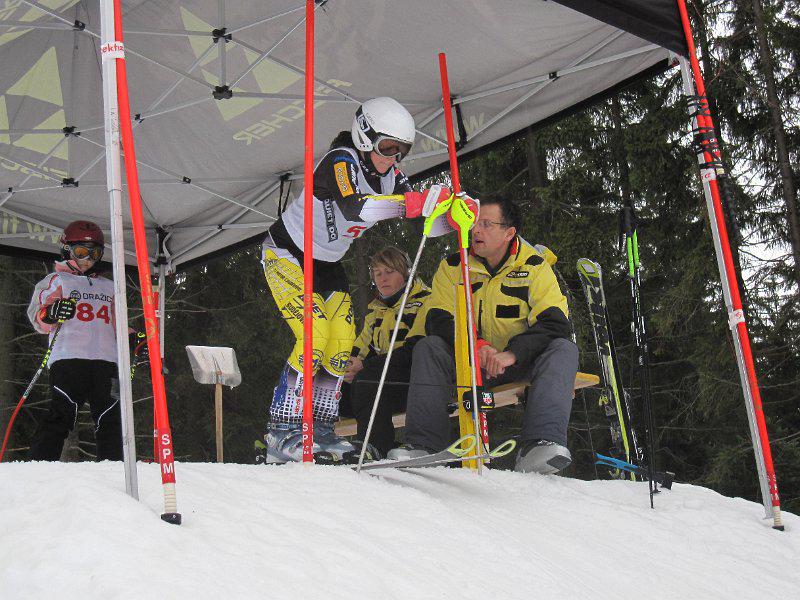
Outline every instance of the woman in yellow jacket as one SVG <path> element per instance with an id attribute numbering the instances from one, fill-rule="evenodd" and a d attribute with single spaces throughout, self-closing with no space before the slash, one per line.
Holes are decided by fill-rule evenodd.
<path id="1" fill-rule="evenodd" d="M 370 262 L 371 276 L 374 286 L 375 297 L 368 306 L 363 327 L 353 348 L 344 379 L 351 386 L 344 396 L 349 398 L 352 411 L 358 423 L 357 439 L 364 440 L 377 389 L 377 384 L 383 369 L 403 292 L 409 275 L 410 263 L 407 254 L 394 247 L 388 247 L 373 255 Z M 418 315 L 423 314 L 425 297 L 430 296 L 430 289 L 417 277 L 413 284 L 406 302 L 381 397 L 369 441 L 382 456 L 395 446 L 392 414 L 405 411 L 407 392 L 407 385 L 410 375 L 412 346 L 420 338 L 408 338 L 409 333 Z"/>

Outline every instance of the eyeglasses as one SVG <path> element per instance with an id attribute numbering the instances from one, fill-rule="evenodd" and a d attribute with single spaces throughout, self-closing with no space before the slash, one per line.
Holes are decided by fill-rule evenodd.
<path id="1" fill-rule="evenodd" d="M 399 163 L 411 150 L 412 145 L 390 137 L 383 136 L 378 138 L 374 145 L 375 152 L 381 156 L 388 158 L 393 158 Z"/>
<path id="2" fill-rule="evenodd" d="M 479 219 L 475 224 L 483 229 L 491 229 L 494 225 L 499 226 L 503 228 L 507 228 L 511 226 L 505 222 L 498 222 L 492 221 L 488 219 Z"/>
<path id="3" fill-rule="evenodd" d="M 104 247 L 93 244 L 74 243 L 76 244 L 68 244 L 71 256 L 75 259 L 81 260 L 89 258 L 95 261 L 99 261 L 103 254 Z"/>

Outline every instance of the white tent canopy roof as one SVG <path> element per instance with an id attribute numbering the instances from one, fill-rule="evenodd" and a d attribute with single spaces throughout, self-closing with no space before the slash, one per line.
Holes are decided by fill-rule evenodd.
<path id="1" fill-rule="evenodd" d="M 446 52 L 451 86 L 466 136 L 461 153 L 470 152 L 563 112 L 644 73 L 664 67 L 672 50 L 681 51 L 675 3 L 659 0 L 642 9 L 635 1 L 447 0 L 329 0 L 318 5 L 316 16 L 316 62 L 315 155 L 319 158 L 339 131 L 349 129 L 358 101 L 385 94 L 400 100 L 415 116 L 418 132 L 413 152 L 402 165 L 409 175 L 423 172 L 447 161 L 437 54 Z M 300 0 L 139 0 L 123 2 L 126 47 L 132 112 L 138 116 L 134 129 L 151 259 L 157 259 L 156 229 L 162 230 L 170 270 L 204 258 L 263 233 L 276 216 L 280 189 L 293 196 L 302 188 L 303 128 L 304 3 Z M 57 233 L 70 221 L 84 217 L 109 228 L 104 155 L 98 3 L 45 0 L 23 2 L 0 10 L 0 248 L 57 253 Z M 587 12 L 627 29 L 604 23 Z"/>

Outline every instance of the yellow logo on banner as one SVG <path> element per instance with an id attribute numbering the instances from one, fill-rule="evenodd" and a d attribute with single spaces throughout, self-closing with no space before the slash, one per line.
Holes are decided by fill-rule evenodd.
<path id="1" fill-rule="evenodd" d="M 259 61 L 259 54 L 234 42 L 225 47 L 229 74 L 233 77 L 239 76 L 232 66 L 238 64 L 242 67 L 255 65 L 243 80 L 251 91 L 254 87 L 266 94 L 275 94 L 283 92 L 302 79 L 302 75 L 268 58 Z M 305 117 L 304 100 L 284 101 L 271 99 L 268 105 L 270 112 L 232 135 L 233 140 L 249 145 L 270 135 L 283 127 Z M 205 52 L 209 51 L 199 64 L 201 76 L 212 85 L 220 85 L 219 72 L 219 49 L 211 37 L 189 36 L 188 41 L 196 58 L 200 59 Z M 237 98 L 235 93 L 243 89 L 235 86 L 233 98 L 214 102 L 224 121 L 229 121 L 265 103 L 266 99 L 254 98 Z M 186 30 L 211 30 L 215 28 L 184 7 L 180 7 L 181 18 Z M 333 93 L 331 88 L 350 87 L 352 83 L 334 79 L 326 80 L 327 86 L 317 85 L 314 93 L 318 95 L 328 95 Z M 320 107 L 326 101 L 318 100 L 314 107 Z M 224 83 L 230 84 L 233 79 Z"/>
<path id="2" fill-rule="evenodd" d="M 300 75 L 267 58 L 258 63 L 244 80 L 254 80 L 262 93 L 279 93 L 301 79 Z M 215 45 L 211 37 L 188 36 L 188 39 L 195 57 L 199 59 L 211 46 L 216 46 L 203 60 L 200 65 L 203 78 L 210 84 L 220 85 L 219 72 L 214 73 L 202 68 L 219 59 L 218 45 Z M 228 121 L 261 104 L 265 100 L 256 98 L 236 98 L 235 91 L 244 91 L 240 88 L 234 88 L 234 97 L 227 100 L 214 102 L 224 119 Z M 226 48 L 227 62 L 235 64 L 236 59 L 243 55 L 248 65 L 254 64 L 259 57 L 257 53 L 238 45 L 231 44 Z M 184 26 L 189 30 L 205 30 L 210 31 L 215 28 L 185 8 L 181 7 L 181 16 Z M 235 72 L 230 75 L 238 76 Z"/>
<path id="3" fill-rule="evenodd" d="M 50 115 L 37 124 L 19 122 L 15 124 L 15 128 L 26 129 L 62 129 L 66 125 L 60 76 L 55 46 L 51 47 L 14 83 L 6 91 L 4 95 L 0 95 L 0 131 L 9 129 L 9 111 L 16 112 L 22 103 L 23 109 L 19 114 L 24 116 L 26 108 L 41 111 L 41 105 L 30 104 L 30 99 L 52 105 L 44 108 L 44 113 Z M 49 154 L 64 138 L 63 133 L 37 134 L 25 134 L 14 140 L 7 134 L 0 134 L 0 144 L 7 144 L 45 155 Z M 68 160 L 68 143 L 60 143 L 52 157 Z M 13 102 L 15 106 L 13 110 L 9 107 Z"/>
<path id="4" fill-rule="evenodd" d="M 37 8 L 28 5 L 19 0 L 5 0 L 0 2 L 0 21 L 9 21 L 34 22 L 45 17 L 49 20 L 51 17 Z M 39 4 L 51 10 L 58 12 L 62 12 L 78 3 L 80 0 L 40 0 Z M 24 35 L 33 30 L 30 28 L 19 27 L 10 28 L 6 33 L 0 34 L 0 46 L 8 43 Z"/>
<path id="5" fill-rule="evenodd" d="M 352 187 L 349 175 L 347 164 L 344 162 L 338 162 L 334 164 L 335 177 L 337 184 L 343 197 L 347 197 L 355 193 Z"/>

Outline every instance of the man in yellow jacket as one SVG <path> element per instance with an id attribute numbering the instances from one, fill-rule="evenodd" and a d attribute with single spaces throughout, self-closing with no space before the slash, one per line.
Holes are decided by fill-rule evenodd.
<path id="1" fill-rule="evenodd" d="M 519 235 L 522 222 L 519 208 L 504 197 L 483 197 L 481 201 L 480 213 L 472 230 L 469 263 L 473 296 L 473 307 L 478 335 L 477 345 L 486 388 L 514 381 L 530 382 L 515 470 L 523 472 L 555 473 L 569 465 L 572 458 L 567 447 L 567 431 L 572 402 L 574 381 L 578 366 L 578 349 L 572 341 L 566 298 L 561 292 L 551 265 L 556 257 L 546 248 L 532 246 Z M 389 453 L 389 458 L 403 459 L 443 450 L 451 441 L 447 404 L 452 401 L 452 387 L 455 377 L 454 350 L 454 300 L 461 273 L 458 253 L 441 261 L 434 277 L 431 294 L 426 302 L 425 337 L 414 346 L 407 412 L 405 445 Z"/>

